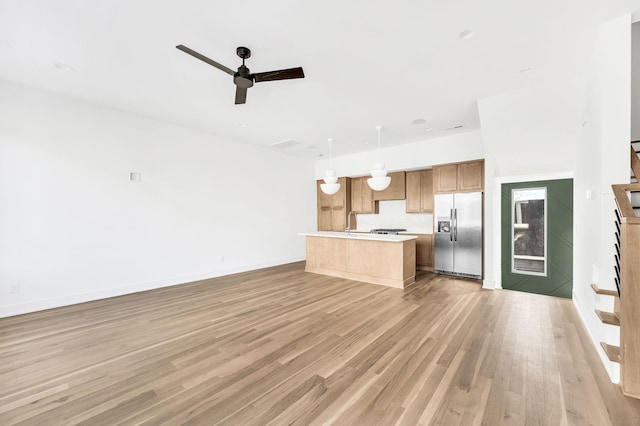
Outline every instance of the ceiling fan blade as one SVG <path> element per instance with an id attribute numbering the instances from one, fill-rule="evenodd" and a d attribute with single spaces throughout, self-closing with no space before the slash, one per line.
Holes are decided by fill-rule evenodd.
<path id="1" fill-rule="evenodd" d="M 286 69 L 274 71 L 258 73 L 254 73 L 254 81 L 257 82 L 269 81 L 291 79 L 304 78 L 304 73 L 301 67 Z"/>
<path id="2" fill-rule="evenodd" d="M 235 71 L 203 55 L 183 45 L 177 45 L 176 48 L 188 54 L 209 64 L 231 75 L 235 75 Z"/>
<path id="3" fill-rule="evenodd" d="M 245 104 L 246 100 L 247 90 L 247 88 L 245 88 L 237 86 L 236 89 L 235 104 Z"/>

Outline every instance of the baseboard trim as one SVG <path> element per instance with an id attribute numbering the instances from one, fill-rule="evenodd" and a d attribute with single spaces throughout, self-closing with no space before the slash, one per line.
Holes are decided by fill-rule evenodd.
<path id="1" fill-rule="evenodd" d="M 50 309 L 98 300 L 166 287 L 184 284 L 196 281 L 214 278 L 271 267 L 297 262 L 304 261 L 306 257 L 294 257 L 280 260 L 239 266 L 201 273 L 184 275 L 161 280 L 133 283 L 96 291 L 67 295 L 51 298 L 28 301 L 12 305 L 0 306 L 0 318 L 15 316 Z"/>

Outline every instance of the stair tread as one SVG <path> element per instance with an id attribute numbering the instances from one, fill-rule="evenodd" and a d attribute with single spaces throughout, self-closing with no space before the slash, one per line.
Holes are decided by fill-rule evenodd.
<path id="1" fill-rule="evenodd" d="M 603 323 L 611 325 L 619 326 L 620 325 L 620 321 L 616 313 L 611 312 L 601 311 L 596 309 L 595 311 L 597 315 Z"/>
<path id="2" fill-rule="evenodd" d="M 597 284 L 593 283 L 595 284 L 591 284 L 591 288 L 593 289 L 595 293 L 603 295 L 614 296 L 618 296 L 618 294 L 616 290 L 603 289 L 599 288 Z"/>
<path id="3" fill-rule="evenodd" d="M 621 362 L 620 347 L 618 346 L 610 345 L 606 343 L 602 342 L 600 342 L 601 345 L 605 353 L 609 359 L 609 360 L 613 362 L 619 363 Z"/>

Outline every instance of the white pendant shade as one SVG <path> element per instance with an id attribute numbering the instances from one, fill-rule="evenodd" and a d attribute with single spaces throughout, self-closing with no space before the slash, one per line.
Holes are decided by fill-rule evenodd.
<path id="1" fill-rule="evenodd" d="M 384 190 L 389 187 L 391 181 L 391 177 L 387 176 L 382 176 L 380 177 L 375 177 L 369 178 L 368 177 L 367 182 L 370 188 L 376 191 L 380 191 Z"/>
<path id="2" fill-rule="evenodd" d="M 331 170 L 327 170 L 323 179 L 326 184 L 333 184 L 337 183 L 337 179 L 335 171 Z"/>
<path id="3" fill-rule="evenodd" d="M 330 170 L 325 171 L 325 175 L 323 179 L 325 183 L 320 185 L 321 189 L 324 193 L 328 195 L 332 195 L 338 192 L 340 188 L 340 184 L 336 182 L 338 179 L 334 170 L 330 169 Z M 330 162 L 332 164 L 332 139 L 328 139 L 329 144 Z"/>
<path id="4" fill-rule="evenodd" d="M 335 183 L 329 184 L 330 183 L 325 183 L 320 185 L 321 189 L 324 193 L 328 195 L 332 195 L 338 192 L 340 188 L 340 184 L 339 183 Z"/>
<path id="5" fill-rule="evenodd" d="M 372 165 L 371 178 L 367 179 L 367 183 L 369 187 L 375 191 L 380 191 L 384 190 L 390 186 L 391 178 L 387 174 L 386 168 L 384 163 L 376 163 Z M 382 129 L 382 126 L 377 126 L 376 129 L 378 133 L 378 152 L 380 149 L 380 133 Z"/>
<path id="6" fill-rule="evenodd" d="M 383 177 L 387 175 L 387 173 L 386 168 L 384 163 L 376 163 L 372 165 L 371 176 L 375 178 L 379 177 Z"/>

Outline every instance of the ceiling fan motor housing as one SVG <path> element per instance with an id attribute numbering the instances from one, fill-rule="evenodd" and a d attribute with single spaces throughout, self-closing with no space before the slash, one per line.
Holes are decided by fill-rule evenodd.
<path id="1" fill-rule="evenodd" d="M 234 75 L 234 82 L 238 87 L 247 88 L 252 87 L 254 83 L 253 79 L 250 75 L 250 71 L 245 65 L 241 65 L 238 70 Z"/>

